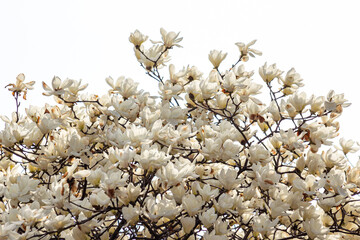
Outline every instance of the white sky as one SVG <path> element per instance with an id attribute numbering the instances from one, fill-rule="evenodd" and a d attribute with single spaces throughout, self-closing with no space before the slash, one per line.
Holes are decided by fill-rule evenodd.
<path id="1" fill-rule="evenodd" d="M 207 57 L 210 50 L 216 49 L 228 52 L 228 56 L 222 66 L 227 68 L 237 60 L 239 54 L 235 42 L 247 42 L 258 38 L 255 48 L 263 51 L 263 56 L 252 59 L 247 65 L 256 71 L 266 61 L 270 64 L 274 63 L 285 72 L 294 66 L 304 79 L 305 91 L 319 95 L 326 95 L 331 88 L 338 93 L 345 93 L 345 97 L 354 104 L 346 110 L 340 119 L 342 136 L 360 141 L 358 126 L 360 114 L 359 74 L 360 38 L 359 30 L 360 16 L 358 12 L 360 5 L 359 1 L 303 1 L 269 1 L 209 1 L 172 1 L 168 0 L 158 1 L 141 0 L 131 1 L 16 1 L 0 1 L 0 115 L 8 115 L 16 107 L 11 95 L 3 86 L 15 81 L 17 74 L 24 73 L 27 81 L 36 80 L 35 90 L 29 92 L 27 101 L 21 105 L 21 112 L 30 103 L 34 105 L 41 105 L 45 102 L 53 103 L 52 99 L 41 96 L 42 91 L 41 82 L 51 83 L 52 76 L 56 75 L 63 79 L 70 78 L 89 83 L 88 92 L 101 95 L 107 91 L 108 87 L 104 80 L 108 76 L 115 78 L 122 75 L 132 78 L 140 83 L 140 87 L 156 95 L 156 83 L 145 75 L 135 58 L 131 43 L 127 40 L 130 33 L 137 29 L 155 40 L 160 40 L 159 28 L 163 27 L 169 31 L 180 31 L 184 39 L 181 44 L 184 48 L 176 48 L 170 53 L 178 70 L 186 65 L 196 65 L 206 75 L 212 69 Z M 163 75 L 167 76 L 167 70 L 163 69 Z M 259 75 L 255 78 L 261 83 Z"/>

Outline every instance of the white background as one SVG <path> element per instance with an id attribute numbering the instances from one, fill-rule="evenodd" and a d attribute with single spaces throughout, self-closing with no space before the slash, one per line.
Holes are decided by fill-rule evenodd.
<path id="1" fill-rule="evenodd" d="M 30 103 L 34 105 L 41 105 L 45 102 L 54 103 L 52 98 L 46 98 L 41 95 L 42 91 L 41 82 L 51 83 L 52 76 L 56 75 L 63 79 L 70 78 L 89 83 L 87 91 L 91 93 L 104 94 L 109 88 L 103 79 L 109 76 L 116 78 L 122 75 L 132 78 L 140 83 L 140 87 L 156 95 L 157 84 L 146 76 L 137 62 L 133 53 L 132 45 L 128 40 L 129 34 L 137 28 L 154 40 L 160 40 L 160 26 L 169 31 L 181 32 L 183 48 L 177 48 L 171 51 L 172 61 L 178 69 L 188 65 L 197 65 L 206 76 L 211 69 L 207 54 L 214 48 L 229 53 L 222 66 L 227 68 L 236 61 L 239 55 L 235 42 L 248 42 L 254 39 L 259 39 L 254 48 L 263 51 L 263 56 L 252 59 L 247 63 L 249 69 L 257 70 L 266 61 L 270 64 L 274 63 L 286 73 L 293 66 L 304 79 L 305 86 L 304 91 L 318 95 L 326 95 L 331 88 L 338 93 L 345 93 L 345 97 L 352 103 L 340 119 L 342 136 L 360 141 L 359 119 L 360 115 L 359 72 L 360 41 L 359 30 L 360 17 L 358 1 L 288 1 L 254 1 L 169 1 L 139 1 L 50 1 L 0 1 L 0 115 L 8 115 L 16 108 L 10 92 L 3 87 L 14 80 L 19 73 L 24 73 L 27 81 L 36 81 L 35 90 L 29 92 L 27 101 L 22 103 L 21 112 Z M 162 73 L 167 76 L 167 69 L 163 69 Z M 261 82 L 260 77 L 256 74 L 257 81 Z"/>

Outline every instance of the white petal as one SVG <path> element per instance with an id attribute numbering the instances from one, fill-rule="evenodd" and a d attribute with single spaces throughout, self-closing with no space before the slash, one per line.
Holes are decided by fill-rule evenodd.
<path id="1" fill-rule="evenodd" d="M 54 90 L 59 88 L 59 87 L 61 83 L 61 79 L 59 77 L 55 76 L 54 77 L 52 81 L 52 86 Z"/>
<path id="2" fill-rule="evenodd" d="M 74 178 L 77 179 L 87 177 L 91 174 L 91 170 L 81 170 L 77 172 L 73 175 Z"/>

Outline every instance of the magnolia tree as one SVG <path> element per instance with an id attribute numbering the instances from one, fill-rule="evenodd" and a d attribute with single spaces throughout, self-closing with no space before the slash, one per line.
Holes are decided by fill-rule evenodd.
<path id="1" fill-rule="evenodd" d="M 169 53 L 182 39 L 178 34 L 161 29 L 162 41 L 152 41 L 152 46 L 146 48 L 143 43 L 149 38 L 136 30 L 129 39 L 134 46 L 135 56 L 147 75 L 159 82 L 159 97 L 137 89 L 138 84 L 129 78 L 121 77 L 116 80 L 109 77 L 106 81 L 110 88 L 104 96 L 80 94 L 87 86 L 78 81 L 54 77 L 50 86 L 43 82 L 44 95 L 55 97 L 53 105 L 31 106 L 21 113 L 19 109 L 21 97 L 25 99 L 27 91 L 33 88 L 34 82 L 26 82 L 23 74 L 18 75 L 16 82 L 7 86 L 15 98 L 16 109 L 11 118 L 1 116 L 6 125 L 0 133 L 0 199 L 0 239 L 215 239 L 360 239 L 360 164 L 351 167 L 347 156 L 360 148 L 356 142 L 341 138 L 339 144 L 333 144 L 331 140 L 338 136 L 339 125 L 337 119 L 349 104 L 343 95 L 330 91 L 327 96 L 310 96 L 299 90 L 303 85 L 300 75 L 292 68 L 286 74 L 274 65 L 264 65 L 259 68 L 259 78 L 239 64 L 262 52 L 251 48 L 255 42 L 236 44 L 240 51 L 238 60 L 231 66 L 220 70 L 219 66 L 227 54 L 213 49 L 208 56 L 213 68 L 207 76 L 195 67 L 185 67 L 180 70 L 169 64 L 169 77 L 164 78 L 160 70 L 170 59 Z M 263 85 L 270 96 L 268 105 L 257 98 Z"/>

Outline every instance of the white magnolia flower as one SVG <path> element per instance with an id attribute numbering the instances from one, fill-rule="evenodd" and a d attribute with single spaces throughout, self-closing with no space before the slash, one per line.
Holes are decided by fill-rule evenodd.
<path id="1" fill-rule="evenodd" d="M 293 190 L 296 191 L 301 191 L 301 193 L 304 193 L 308 195 L 314 195 L 315 193 L 319 188 L 319 184 L 315 176 L 310 174 L 311 175 L 306 176 L 305 180 L 303 180 L 299 177 L 295 178 L 293 181 Z"/>
<path id="2" fill-rule="evenodd" d="M 230 190 L 237 187 L 238 183 L 239 185 L 241 181 L 242 180 L 238 178 L 238 172 L 236 169 L 230 168 L 225 168 L 227 169 L 223 169 L 217 174 L 217 178 L 221 184 L 225 189 Z"/>
<path id="3" fill-rule="evenodd" d="M 208 99 L 214 96 L 215 94 L 218 90 L 220 86 L 219 79 L 219 74 L 215 71 L 217 70 L 212 70 L 210 73 L 208 78 L 201 80 L 199 86 L 202 94 L 202 98 L 204 99 Z"/>
<path id="4" fill-rule="evenodd" d="M 173 186 L 171 189 L 171 193 L 172 193 L 174 198 L 176 202 L 176 203 L 181 204 L 182 202 L 182 197 L 185 195 L 186 191 L 185 186 L 182 185 L 184 184 L 180 184 L 177 186 Z"/>
<path id="5" fill-rule="evenodd" d="M 190 194 L 183 196 L 182 201 L 182 203 L 183 207 L 187 213 L 191 216 L 195 216 L 199 211 L 202 207 L 205 202 L 203 200 L 201 196 L 196 196 L 192 194 Z"/>
<path id="6" fill-rule="evenodd" d="M 204 240 L 226 240 L 229 238 L 225 235 L 216 235 L 215 230 L 213 230 L 210 234 L 207 230 L 205 233 L 203 237 Z"/>
<path id="7" fill-rule="evenodd" d="M 124 168 L 128 167 L 130 162 L 137 156 L 135 151 L 132 148 L 131 150 L 129 145 L 128 145 L 121 149 L 114 147 L 112 147 L 108 149 L 108 153 L 104 153 L 104 157 L 108 158 L 110 162 L 114 164 L 115 166 L 119 166 L 120 168 Z"/>
<path id="8" fill-rule="evenodd" d="M 321 96 L 314 98 L 311 104 L 311 105 L 310 109 L 311 113 L 318 113 L 316 112 L 321 113 L 323 110 L 324 112 L 324 104 L 325 98 L 324 96 Z"/>
<path id="9" fill-rule="evenodd" d="M 135 224 L 138 220 L 139 216 L 141 212 L 140 206 L 137 204 L 135 205 L 130 205 L 122 208 L 122 213 L 124 218 L 128 223 L 132 225 Z"/>
<path id="10" fill-rule="evenodd" d="M 230 93 L 234 92 L 236 88 L 245 88 L 246 86 L 244 83 L 246 79 L 245 77 L 239 78 L 238 79 L 233 71 L 230 71 L 226 73 L 223 80 L 222 85 L 225 90 Z"/>
<path id="11" fill-rule="evenodd" d="M 343 197 L 347 197 L 349 194 L 348 190 L 346 189 L 344 185 L 346 181 L 346 177 L 345 172 L 341 169 L 335 168 L 331 168 L 331 169 L 326 176 L 325 176 L 321 179 L 320 184 L 323 184 L 326 189 L 330 192 L 335 192 L 335 193 L 340 195 Z"/>
<path id="12" fill-rule="evenodd" d="M 164 84 L 160 83 L 159 84 L 159 93 L 162 96 L 163 100 L 171 100 L 171 98 L 182 99 L 179 95 L 183 92 L 183 86 L 179 84 L 175 84 L 173 83 L 169 80 L 165 81 Z"/>
<path id="13" fill-rule="evenodd" d="M 106 174 L 102 175 L 103 177 L 101 180 L 100 186 L 110 198 L 114 198 L 115 196 L 119 194 L 116 190 L 120 187 L 124 187 L 125 186 L 129 176 L 127 173 L 123 173 L 122 171 L 117 169 L 112 169 L 114 170 L 110 172 L 110 171 Z"/>
<path id="14" fill-rule="evenodd" d="M 332 196 L 332 194 L 327 195 L 323 194 L 321 194 L 319 199 L 318 201 L 318 205 L 326 212 L 330 211 L 331 208 L 335 207 L 340 205 L 344 200 L 342 196 Z"/>
<path id="15" fill-rule="evenodd" d="M 286 212 L 289 210 L 291 204 L 285 203 L 281 200 L 279 199 L 277 199 L 273 201 L 271 199 L 269 206 L 271 213 L 272 218 L 276 218 L 279 216 L 285 216 L 290 215 Z"/>
<path id="16" fill-rule="evenodd" d="M 270 188 L 276 184 L 280 179 L 280 175 L 276 173 L 276 172 L 270 164 L 266 164 L 264 167 L 259 163 L 255 164 L 253 164 L 252 168 L 255 174 L 255 180 L 254 180 L 259 186 L 261 188 L 265 190 L 269 189 Z"/>
<path id="17" fill-rule="evenodd" d="M 96 189 L 98 190 L 93 191 L 91 195 L 90 196 L 90 203 L 94 206 L 99 206 L 103 207 L 107 206 L 110 202 L 110 199 L 108 195 L 101 189 Z"/>
<path id="18" fill-rule="evenodd" d="M 280 108 L 286 110 L 288 117 L 292 118 L 293 119 L 297 116 L 298 112 L 297 113 L 296 109 L 291 103 L 287 102 L 286 102 L 282 99 L 280 107 L 282 107 Z"/>
<path id="19" fill-rule="evenodd" d="M 305 162 L 305 163 L 308 168 L 309 173 L 316 175 L 320 175 L 322 173 L 326 166 L 324 161 L 322 160 L 320 155 L 315 153 L 313 153 L 310 151 Z"/>
<path id="20" fill-rule="evenodd" d="M 135 147 L 141 146 L 143 144 L 147 144 L 151 142 L 151 141 L 149 138 L 151 137 L 150 134 L 146 128 L 141 126 L 131 125 L 125 132 L 125 133 L 127 137 L 130 141 L 131 145 Z"/>
<path id="21" fill-rule="evenodd" d="M 351 105 L 351 103 L 348 103 L 346 99 L 344 99 L 344 94 L 335 94 L 335 92 L 336 91 L 332 90 L 328 93 L 327 98 L 327 99 L 325 102 L 325 109 L 329 111 L 333 111 L 335 110 L 341 113 L 343 107 L 347 107 Z"/>
<path id="22" fill-rule="evenodd" d="M 321 156 L 323 161 L 324 161 L 327 168 L 331 168 L 336 167 L 340 169 L 345 169 L 347 165 L 347 160 L 343 154 L 340 151 L 332 149 L 327 149 L 329 150 L 325 153 L 324 151 Z"/>
<path id="23" fill-rule="evenodd" d="M 180 220 L 185 233 L 190 233 L 194 227 L 195 225 L 195 218 L 193 217 L 182 217 Z"/>
<path id="24" fill-rule="evenodd" d="M 174 199 L 170 200 L 165 197 L 158 194 L 155 198 L 151 197 L 147 198 L 146 202 L 146 206 L 148 211 L 145 214 L 153 221 L 158 221 L 159 218 L 164 217 L 168 218 L 169 219 L 174 219 L 179 213 L 182 209 L 181 207 L 177 205 Z"/>
<path id="25" fill-rule="evenodd" d="M 129 41 L 134 44 L 135 48 L 139 48 L 143 42 L 145 42 L 148 38 L 148 36 L 142 34 L 139 30 L 135 30 L 133 34 L 132 32 L 129 37 Z"/>
<path id="26" fill-rule="evenodd" d="M 60 230 L 69 225 L 75 222 L 74 221 L 72 218 L 71 214 L 67 214 L 65 217 L 65 215 L 61 215 L 53 216 L 47 220 L 46 220 L 44 224 L 47 229 L 51 231 L 58 230 Z"/>
<path id="27" fill-rule="evenodd" d="M 215 212 L 215 209 L 213 208 L 211 208 L 201 214 L 200 216 L 199 214 L 199 218 L 202 223 L 206 228 L 210 228 L 215 222 L 218 216 Z"/>
<path id="28" fill-rule="evenodd" d="M 106 82 L 112 87 L 112 90 L 109 91 L 112 93 L 119 93 L 124 97 L 122 98 L 126 99 L 132 96 L 135 96 L 141 93 L 141 91 L 139 91 L 138 92 L 137 87 L 139 83 L 135 82 L 130 78 L 125 78 L 124 76 L 120 76 L 114 83 L 114 80 L 110 77 L 106 78 Z"/>
<path id="29" fill-rule="evenodd" d="M 219 193 L 219 189 L 215 188 L 213 188 L 208 184 L 205 185 L 201 188 L 199 184 L 197 184 L 197 188 L 196 188 L 199 193 L 206 202 L 210 201 L 211 198 L 218 196 Z M 219 176 L 221 174 L 220 172 Z M 225 178 L 224 181 L 226 181 Z M 198 183 L 197 181 L 196 183 Z"/>
<path id="30" fill-rule="evenodd" d="M 0 131 L 0 144 L 10 147 L 14 145 L 16 142 L 21 141 L 29 134 L 29 130 L 18 124 L 13 123 L 11 124 L 6 123 L 5 126 L 4 130 Z"/>
<path id="31" fill-rule="evenodd" d="M 174 164 L 173 162 L 169 162 L 166 166 L 163 166 L 156 172 L 156 176 L 161 180 L 165 188 L 176 185 L 184 180 L 184 178 L 195 175 L 193 173 L 195 167 L 193 163 L 192 165 L 189 160 L 185 160 L 185 165 L 179 160 Z"/>
<path id="32" fill-rule="evenodd" d="M 266 237 L 274 228 L 277 224 L 279 220 L 277 217 L 275 220 L 270 220 L 269 216 L 267 214 L 263 213 L 262 214 L 253 218 L 253 228 L 255 232 L 259 233 L 264 237 Z"/>
<path id="33" fill-rule="evenodd" d="M 250 57 L 255 57 L 255 55 L 257 55 L 261 56 L 262 54 L 262 52 L 258 50 L 251 48 L 250 47 L 255 44 L 257 40 L 253 40 L 247 44 L 240 42 L 235 43 L 236 46 L 238 46 L 241 56 L 241 60 L 247 62 L 249 58 L 248 55 L 252 56 Z"/>
<path id="34" fill-rule="evenodd" d="M 222 193 L 217 201 L 214 201 L 215 208 L 216 210 L 219 214 L 223 214 L 229 210 L 233 210 L 232 209 L 234 206 L 236 200 L 235 196 L 232 195 L 228 193 Z"/>
<path id="35" fill-rule="evenodd" d="M 30 205 L 26 205 L 22 208 L 19 210 L 18 214 L 19 220 L 24 221 L 24 224 L 28 226 L 33 226 L 38 223 L 45 220 L 47 213 L 41 207 L 39 203 L 38 201 L 34 202 Z"/>
<path id="36" fill-rule="evenodd" d="M 270 83 L 274 78 L 280 78 L 280 75 L 284 72 L 278 69 L 277 70 L 276 64 L 273 64 L 269 66 L 268 67 L 266 62 L 262 67 L 259 68 L 259 73 L 262 78 L 266 83 Z"/>
<path id="37" fill-rule="evenodd" d="M 278 141 L 282 142 L 284 148 L 290 151 L 298 150 L 302 151 L 304 148 L 303 141 L 301 140 L 302 138 L 306 133 L 307 132 L 302 132 L 301 134 L 297 134 L 291 129 L 289 129 L 286 133 L 284 130 L 280 130 L 280 133 L 275 134 L 274 137 Z"/>
<path id="38" fill-rule="evenodd" d="M 352 140 L 346 140 L 343 138 L 339 139 L 340 147 L 336 146 L 334 147 L 338 149 L 339 150 L 344 151 L 342 152 L 346 155 L 348 153 L 353 153 L 357 152 L 360 148 L 360 147 L 359 143 Z M 356 145 L 358 146 L 355 146 Z"/>
<path id="39" fill-rule="evenodd" d="M 12 83 L 7 85 L 6 88 L 9 87 L 8 90 L 13 92 L 13 95 L 15 95 L 15 93 L 22 94 L 20 93 L 24 93 L 24 94 L 23 98 L 26 99 L 27 90 L 32 90 L 35 83 L 35 81 L 24 83 L 25 77 L 26 76 L 22 73 L 20 73 L 16 78 L 16 83 L 14 84 Z"/>
<path id="40" fill-rule="evenodd" d="M 242 64 L 240 65 L 239 65 L 232 69 L 236 76 L 236 78 L 242 78 L 249 79 L 254 75 L 254 71 L 249 71 L 249 72 L 245 70 L 245 66 Z"/>
<path id="41" fill-rule="evenodd" d="M 296 112 L 301 113 L 303 112 L 304 108 L 308 105 L 312 103 L 314 96 L 312 95 L 308 100 L 305 92 L 296 92 L 296 93 L 291 95 L 288 99 L 288 102 L 295 108 Z"/>
<path id="42" fill-rule="evenodd" d="M 222 61 L 226 58 L 227 54 L 228 53 L 222 53 L 222 51 L 215 50 L 211 50 L 208 56 L 208 57 L 210 61 L 215 69 L 218 68 Z"/>
<path id="43" fill-rule="evenodd" d="M 225 221 L 221 220 L 220 216 L 216 221 L 215 224 L 215 233 L 218 235 L 225 235 L 229 232 L 228 229 L 229 223 L 226 219 Z"/>
<path id="44" fill-rule="evenodd" d="M 300 74 L 296 72 L 294 68 L 291 68 L 287 73 L 284 79 L 282 78 L 278 78 L 280 79 L 285 88 L 293 88 L 298 89 L 296 88 L 301 87 L 305 85 L 302 83 L 303 79 L 301 78 Z"/>
<path id="45" fill-rule="evenodd" d="M 272 119 L 277 122 L 281 119 L 281 117 L 279 109 L 280 107 L 276 105 L 276 102 L 275 101 L 271 101 L 271 102 L 268 107 L 268 112 L 272 115 Z"/>
<path id="46" fill-rule="evenodd" d="M 180 33 L 171 32 L 167 32 L 165 29 L 161 28 L 160 31 L 160 32 L 162 36 L 162 41 L 151 41 L 155 44 L 156 43 L 161 43 L 167 48 L 172 48 L 173 46 L 180 47 L 182 46 L 178 44 L 178 43 L 182 41 L 183 38 L 182 37 L 178 37 Z"/>
<path id="47" fill-rule="evenodd" d="M 190 67 L 184 68 L 178 72 L 176 72 L 176 70 L 175 65 L 171 64 L 169 66 L 169 76 L 170 78 L 169 82 L 176 85 L 177 84 L 182 85 L 182 86 L 188 82 L 186 81 L 189 81 L 186 76 L 188 72 L 189 68 Z M 194 78 L 190 80 L 190 81 L 195 79 Z"/>
<path id="48" fill-rule="evenodd" d="M 141 189 L 142 190 L 140 185 L 134 186 L 135 185 L 131 182 L 126 188 L 127 197 L 128 201 L 132 202 L 136 200 L 141 193 Z"/>
<path id="49" fill-rule="evenodd" d="M 347 179 L 348 183 L 353 183 L 357 185 L 359 188 L 360 184 L 360 161 L 359 159 L 355 167 L 351 168 L 347 174 Z"/>
<path id="50" fill-rule="evenodd" d="M 38 127 L 43 134 L 47 134 L 48 133 L 52 130 L 55 129 L 60 126 L 62 122 L 61 120 L 52 118 L 50 114 L 45 114 L 41 116 L 41 118 L 39 117 L 36 123 Z"/>
<path id="51" fill-rule="evenodd" d="M 46 92 L 43 93 L 43 95 L 48 96 L 54 95 L 55 96 L 60 96 L 64 94 L 67 89 L 68 88 L 73 84 L 73 80 L 69 79 L 66 79 L 66 80 L 62 82 L 60 78 L 56 76 L 54 76 L 54 77 L 52 80 L 52 88 L 48 86 L 45 82 L 42 82 L 43 88 Z"/>
<path id="52" fill-rule="evenodd" d="M 308 220 L 307 220 L 303 223 L 305 231 L 311 239 L 320 238 L 325 237 L 323 236 L 329 232 L 329 229 L 325 228 L 322 223 L 321 220 L 312 218 Z"/>
<path id="53" fill-rule="evenodd" d="M 253 163 L 258 163 L 265 164 L 271 161 L 270 155 L 269 151 L 265 149 L 265 147 L 260 144 L 255 144 L 257 145 L 251 145 L 249 149 L 250 158 L 250 162 Z"/>
<path id="54" fill-rule="evenodd" d="M 184 109 L 183 109 L 180 107 L 170 107 L 170 103 L 169 102 L 165 104 L 160 108 L 161 114 L 161 118 L 167 122 L 173 125 L 177 125 L 186 121 L 186 117 L 183 116 L 186 116 Z"/>
<path id="55" fill-rule="evenodd" d="M 77 100 L 76 97 L 78 94 L 78 92 L 85 90 L 87 88 L 88 84 L 81 85 L 82 80 L 76 81 L 78 80 L 71 80 L 73 84 L 71 85 L 67 88 L 69 95 L 73 97 L 73 98 L 69 99 L 73 101 Z"/>
<path id="56" fill-rule="evenodd" d="M 221 151 L 218 150 L 221 149 L 223 143 L 222 139 L 218 138 L 206 138 L 204 142 L 204 146 L 202 150 L 204 156 L 210 159 L 214 159 L 221 158 Z"/>
<path id="57" fill-rule="evenodd" d="M 143 145 L 141 150 L 141 154 L 136 156 L 136 158 L 144 169 L 152 171 L 157 169 L 163 166 L 167 165 L 168 161 L 170 160 L 171 156 L 166 154 L 165 152 L 159 150 L 159 147 L 156 145 L 150 145 L 152 146 L 147 145 Z"/>
<path id="58" fill-rule="evenodd" d="M 8 183 L 7 190 L 4 195 L 9 199 L 15 200 L 21 202 L 29 202 L 32 196 L 31 192 L 35 191 L 40 181 L 35 179 L 30 179 L 29 175 L 24 175 L 20 176 L 17 176 L 15 182 L 11 184 Z"/>

